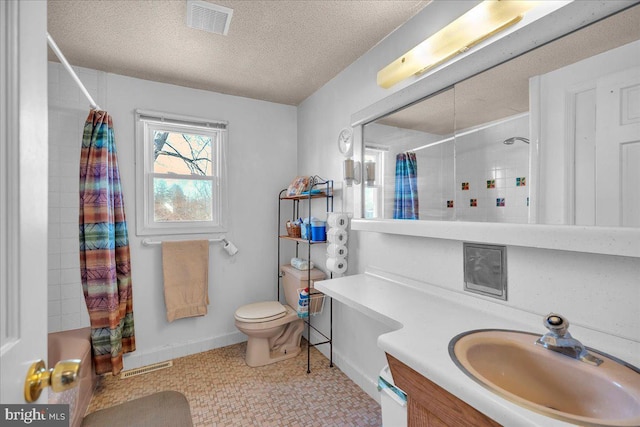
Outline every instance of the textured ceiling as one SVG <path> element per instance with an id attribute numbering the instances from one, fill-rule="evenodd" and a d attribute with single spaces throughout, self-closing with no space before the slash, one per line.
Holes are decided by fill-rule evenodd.
<path id="1" fill-rule="evenodd" d="M 68 60 L 73 65 L 150 80 L 291 105 L 297 105 L 369 50 L 385 37 L 427 5 L 429 1 L 408 0 L 402 1 L 330 1 L 217 1 L 213 3 L 234 9 L 227 37 L 186 27 L 186 0 L 48 0 L 48 30 Z M 58 61 L 51 50 L 48 59 Z"/>

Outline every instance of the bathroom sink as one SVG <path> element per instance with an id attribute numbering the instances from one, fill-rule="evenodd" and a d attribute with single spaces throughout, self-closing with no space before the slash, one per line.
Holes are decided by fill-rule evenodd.
<path id="1" fill-rule="evenodd" d="M 640 370 L 616 358 L 589 348 L 590 352 L 603 361 L 598 367 L 536 345 L 536 340 L 541 336 L 525 332 L 501 330 L 477 330 L 467 332 L 454 337 L 449 344 L 449 352 L 456 365 L 474 380 L 489 390 L 519 405 L 551 417 L 576 424 L 590 426 L 640 426 Z"/>

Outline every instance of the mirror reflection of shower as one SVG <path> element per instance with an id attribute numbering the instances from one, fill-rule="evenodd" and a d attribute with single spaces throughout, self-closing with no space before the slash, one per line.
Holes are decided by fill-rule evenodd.
<path id="1" fill-rule="evenodd" d="M 530 143 L 530 140 L 528 138 L 524 137 L 511 137 L 509 138 L 504 140 L 503 143 L 503 144 L 508 145 L 512 145 L 517 141 L 521 141 L 528 144 Z"/>

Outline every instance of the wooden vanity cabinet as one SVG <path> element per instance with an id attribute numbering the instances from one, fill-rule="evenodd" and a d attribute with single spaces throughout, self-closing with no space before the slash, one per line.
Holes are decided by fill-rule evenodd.
<path id="1" fill-rule="evenodd" d="M 489 418 L 420 374 L 388 354 L 386 354 L 395 385 L 407 393 L 408 427 L 497 427 L 501 425 Z"/>

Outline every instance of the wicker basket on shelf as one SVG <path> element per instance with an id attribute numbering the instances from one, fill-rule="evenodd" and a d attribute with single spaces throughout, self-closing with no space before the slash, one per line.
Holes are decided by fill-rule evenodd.
<path id="1" fill-rule="evenodd" d="M 296 238 L 301 238 L 301 228 L 299 224 L 292 223 L 291 221 L 287 221 L 286 226 L 287 233 L 289 237 Z"/>

